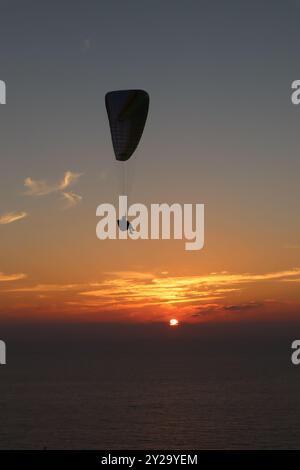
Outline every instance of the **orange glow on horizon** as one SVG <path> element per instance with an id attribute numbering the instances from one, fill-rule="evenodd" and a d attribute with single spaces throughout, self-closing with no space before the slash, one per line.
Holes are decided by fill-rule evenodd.
<path id="1" fill-rule="evenodd" d="M 225 271 L 199 275 L 176 276 L 165 272 L 133 271 L 117 271 L 104 273 L 98 281 L 94 280 L 84 283 L 34 283 L 24 274 L 0 273 L 0 280 L 2 285 L 3 307 L 8 315 L 31 318 L 61 319 L 113 322 L 119 321 L 134 322 L 163 322 L 171 325 L 170 320 L 189 322 L 201 322 L 252 319 L 271 318 L 283 311 L 294 316 L 299 304 L 298 288 L 300 280 L 300 267 L 263 273 L 232 273 Z M 293 301 L 286 302 L 286 291 L 294 296 Z"/>

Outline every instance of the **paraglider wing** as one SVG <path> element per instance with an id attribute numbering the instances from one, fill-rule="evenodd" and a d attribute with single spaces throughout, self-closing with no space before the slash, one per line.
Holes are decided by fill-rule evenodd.
<path id="1" fill-rule="evenodd" d="M 141 138 L 144 128 L 148 113 L 149 105 L 149 97 L 148 93 L 142 90 L 122 90 L 109 92 L 105 95 L 105 101 L 110 127 L 113 146 L 116 159 L 120 161 L 125 161 L 129 159 L 136 149 Z"/>

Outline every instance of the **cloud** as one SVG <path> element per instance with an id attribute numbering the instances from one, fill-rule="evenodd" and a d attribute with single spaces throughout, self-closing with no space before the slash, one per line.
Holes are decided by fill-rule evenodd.
<path id="1" fill-rule="evenodd" d="M 262 306 L 257 302 L 250 302 L 225 306 L 219 303 L 211 304 L 212 301 L 219 302 L 231 293 L 239 291 L 246 285 L 251 285 L 262 282 L 285 281 L 289 279 L 299 278 L 300 268 L 260 274 L 250 273 L 244 273 L 232 274 L 227 272 L 215 273 L 199 276 L 172 276 L 168 275 L 133 272 L 129 271 L 106 273 L 107 278 L 98 283 L 91 284 L 92 289 L 86 289 L 78 293 L 86 298 L 93 299 L 93 304 L 97 304 L 103 308 L 124 308 L 156 306 L 176 306 L 187 309 L 203 302 L 203 308 L 215 310 L 221 308 L 228 311 L 253 309 Z"/>
<path id="2" fill-rule="evenodd" d="M 82 200 L 82 196 L 79 195 L 74 193 L 75 192 L 63 192 L 62 194 L 66 201 L 65 209 L 76 206 Z"/>
<path id="3" fill-rule="evenodd" d="M 51 193 L 57 190 L 57 188 L 48 186 L 46 182 L 41 180 L 37 181 L 38 180 L 34 180 L 30 177 L 27 177 L 24 182 L 24 186 L 29 189 L 28 190 L 27 195 L 38 196 L 43 196 Z"/>
<path id="4" fill-rule="evenodd" d="M 250 303 L 245 303 L 233 305 L 230 305 L 224 306 L 224 310 L 233 311 L 239 311 L 253 309 L 259 308 L 263 306 L 264 304 L 261 302 L 248 302 Z"/>
<path id="5" fill-rule="evenodd" d="M 66 171 L 61 181 L 56 184 L 50 185 L 44 180 L 34 180 L 30 177 L 27 177 L 24 182 L 25 186 L 28 190 L 26 194 L 30 196 L 44 196 L 52 193 L 59 192 L 64 190 L 68 187 L 76 183 L 82 174 L 80 173 L 74 173 L 70 171 Z"/>
<path id="6" fill-rule="evenodd" d="M 289 270 L 278 271 L 260 274 L 251 273 L 231 274 L 227 272 L 217 273 L 212 273 L 207 276 L 202 278 L 204 283 L 208 284 L 212 283 L 216 284 L 224 284 L 233 283 L 231 284 L 249 283 L 259 281 L 283 280 L 300 274 L 300 268 L 297 267 Z"/>
<path id="7" fill-rule="evenodd" d="M 26 274 L 22 273 L 14 274 L 8 274 L 10 275 L 5 274 L 2 272 L 0 272 L 0 282 L 8 282 L 15 281 L 23 279 L 27 277 Z"/>
<path id="8" fill-rule="evenodd" d="M 28 217 L 29 214 L 27 212 L 21 211 L 14 211 L 16 212 L 12 212 L 4 214 L 1 216 L 0 217 L 0 225 L 4 225 L 12 223 L 25 218 Z"/>
<path id="9" fill-rule="evenodd" d="M 80 287 L 76 284 L 39 284 L 37 285 L 31 286 L 27 286 L 11 289 L 5 291 L 7 292 L 39 292 L 66 292 L 75 290 L 79 288 Z"/>
<path id="10" fill-rule="evenodd" d="M 239 304 L 235 304 L 225 305 L 221 303 L 209 304 L 205 304 L 198 306 L 195 310 L 191 310 L 191 318 L 199 318 L 199 319 L 208 317 L 212 318 L 217 316 L 220 317 L 220 315 L 224 317 L 227 312 L 247 312 L 253 310 L 260 309 L 264 307 L 267 301 L 261 302 L 251 301 L 253 302 L 247 302 Z"/>
<path id="11" fill-rule="evenodd" d="M 135 281 L 150 281 L 154 279 L 154 274 L 149 272 L 129 271 L 110 271 L 112 272 L 107 272 L 105 273 L 107 276 L 119 279 L 124 279 L 130 281 L 130 280 Z"/>
<path id="12" fill-rule="evenodd" d="M 197 310 L 192 313 L 191 317 L 201 317 L 210 315 L 216 313 L 223 307 L 218 304 L 212 304 L 208 303 L 210 304 L 205 304 L 200 306 Z"/>
<path id="13" fill-rule="evenodd" d="M 56 300 L 59 293 L 62 307 L 73 311 L 90 314 L 113 314 L 124 315 L 128 318 L 146 318 L 165 319 L 167 315 L 177 315 L 182 318 L 193 319 L 222 317 L 225 321 L 236 313 L 253 314 L 269 311 L 271 294 L 266 290 L 264 300 L 257 300 L 257 284 L 270 283 L 272 288 L 276 289 L 277 283 L 289 280 L 298 280 L 300 276 L 300 268 L 267 273 L 241 273 L 217 272 L 206 275 L 176 276 L 159 272 L 155 273 L 138 271 L 120 271 L 103 273 L 103 279 L 94 282 L 74 284 L 48 284 L 26 285 L 6 289 L 6 292 L 46 294 Z M 232 295 L 238 294 L 248 288 L 248 293 L 243 293 L 243 301 L 232 302 Z M 272 309 L 276 308 L 278 301 L 273 301 Z"/>
<path id="14" fill-rule="evenodd" d="M 76 183 L 82 174 L 80 173 L 74 173 L 70 171 L 67 171 L 64 175 L 64 176 L 58 188 L 59 190 L 63 190 L 75 183 Z"/>

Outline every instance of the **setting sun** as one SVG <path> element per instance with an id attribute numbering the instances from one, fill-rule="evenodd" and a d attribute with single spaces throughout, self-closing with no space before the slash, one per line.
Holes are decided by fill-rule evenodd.
<path id="1" fill-rule="evenodd" d="M 178 326 L 178 322 L 179 323 L 177 319 L 171 319 L 169 323 L 171 327 L 172 326 Z"/>

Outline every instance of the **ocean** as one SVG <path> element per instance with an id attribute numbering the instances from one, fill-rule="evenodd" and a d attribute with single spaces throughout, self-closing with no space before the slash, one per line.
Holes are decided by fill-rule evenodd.
<path id="1" fill-rule="evenodd" d="M 7 365 L 0 367 L 0 449 L 7 449 L 177 449 L 300 449 L 300 368 L 291 364 L 291 342 L 300 337 L 300 325 L 274 324 L 187 325 L 171 328 L 165 325 L 45 324 L 35 325 L 0 325 L 0 338 L 7 343 Z"/>

